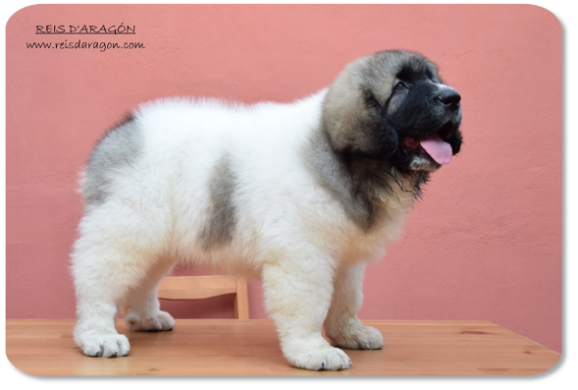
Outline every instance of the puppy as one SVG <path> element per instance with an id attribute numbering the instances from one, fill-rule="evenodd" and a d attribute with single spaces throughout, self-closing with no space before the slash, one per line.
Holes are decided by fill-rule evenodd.
<path id="1" fill-rule="evenodd" d="M 127 327 L 134 331 L 171 330 L 176 325 L 171 315 L 160 310 L 155 286 L 178 263 L 213 267 L 223 272 L 263 278 L 266 311 L 276 324 L 283 353 L 292 366 L 314 370 L 337 370 L 350 368 L 351 360 L 341 349 L 332 347 L 321 335 L 322 327 L 337 346 L 346 349 L 379 349 L 385 346 L 380 331 L 363 325 L 356 316 L 362 301 L 362 279 L 366 262 L 383 257 L 386 245 L 400 230 L 405 216 L 430 174 L 459 152 L 462 138 L 458 129 L 461 119 L 460 94 L 442 83 L 435 66 L 420 54 L 402 51 L 384 51 L 356 60 L 346 67 L 328 89 L 291 104 L 262 103 L 251 106 L 231 105 L 214 100 L 161 100 L 142 105 L 121 124 L 106 134 L 92 151 L 81 183 L 85 207 L 72 257 L 78 320 L 74 330 L 74 340 L 86 355 L 108 357 L 128 355 L 130 345 L 126 337 L 117 333 L 113 324 L 119 309 L 124 313 Z"/>

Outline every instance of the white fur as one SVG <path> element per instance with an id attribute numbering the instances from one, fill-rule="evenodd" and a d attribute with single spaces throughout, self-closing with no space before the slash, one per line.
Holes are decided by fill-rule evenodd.
<path id="1" fill-rule="evenodd" d="M 155 287 L 177 262 L 211 267 L 224 272 L 263 278 L 266 310 L 276 324 L 285 356 L 293 366 L 311 369 L 343 369 L 351 366 L 351 361 L 343 351 L 328 344 L 320 333 L 325 320 L 327 333 L 339 346 L 362 349 L 383 348 L 383 337 L 374 329 L 363 326 L 356 316 L 362 300 L 361 288 L 365 262 L 384 256 L 385 243 L 397 234 L 413 197 L 400 191 L 397 199 L 389 199 L 388 220 L 369 233 L 364 232 L 348 218 L 339 202 L 320 186 L 304 162 L 303 151 L 313 132 L 319 129 L 322 102 L 326 91 L 291 104 L 264 103 L 253 106 L 233 106 L 212 100 L 190 101 L 182 99 L 162 100 L 140 106 L 134 118 L 144 134 L 144 149 L 134 163 L 118 168 L 107 199 L 103 204 L 88 209 L 79 226 L 80 236 L 75 244 L 72 259 L 78 306 L 74 338 L 85 354 L 103 356 L 126 355 L 129 350 L 128 339 L 115 331 L 114 320 L 119 306 L 131 330 L 170 330 L 176 325 L 170 315 L 160 310 Z M 197 239 L 209 216 L 211 170 L 223 156 L 229 156 L 238 183 L 234 199 L 237 222 L 232 242 L 205 250 Z"/>

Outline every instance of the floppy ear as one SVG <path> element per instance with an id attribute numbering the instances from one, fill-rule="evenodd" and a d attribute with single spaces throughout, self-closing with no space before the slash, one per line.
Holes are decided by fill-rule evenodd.
<path id="1" fill-rule="evenodd" d="M 338 88 L 329 90 L 324 103 L 322 117 L 323 129 L 328 136 L 334 151 L 354 156 L 382 159 L 390 158 L 399 147 L 399 140 L 396 132 L 386 119 L 383 109 L 380 104 L 370 91 L 351 90 L 342 92 Z"/>

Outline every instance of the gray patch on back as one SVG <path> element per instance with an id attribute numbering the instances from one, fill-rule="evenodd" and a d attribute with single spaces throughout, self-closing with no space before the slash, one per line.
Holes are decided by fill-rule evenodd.
<path id="1" fill-rule="evenodd" d="M 105 202 L 110 192 L 110 186 L 117 175 L 120 171 L 129 167 L 136 161 L 142 150 L 143 144 L 143 137 L 142 132 L 134 118 L 128 117 L 125 121 L 107 133 L 99 142 L 92 151 L 88 159 L 88 164 L 86 169 L 82 193 L 85 199 L 85 206 L 88 207 L 99 205 Z"/>
<path id="2" fill-rule="evenodd" d="M 213 247 L 227 244 L 232 241 L 235 228 L 237 223 L 236 210 L 233 201 L 233 197 L 237 184 L 237 180 L 231 166 L 230 156 L 226 155 L 215 165 L 213 170 L 209 185 L 210 203 L 209 216 L 206 225 L 202 231 L 200 237 L 203 248 L 206 250 Z"/>

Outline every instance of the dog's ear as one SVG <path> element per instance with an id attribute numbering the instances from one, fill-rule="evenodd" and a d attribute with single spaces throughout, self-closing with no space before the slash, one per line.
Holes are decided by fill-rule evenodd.
<path id="1" fill-rule="evenodd" d="M 396 132 L 387 122 L 383 107 L 385 102 L 380 103 L 369 89 L 360 90 L 358 86 L 352 86 L 345 88 L 337 82 L 329 89 L 324 102 L 322 116 L 323 129 L 327 135 L 334 151 L 354 156 L 382 159 L 386 159 L 392 156 L 399 146 L 399 140 Z"/>

